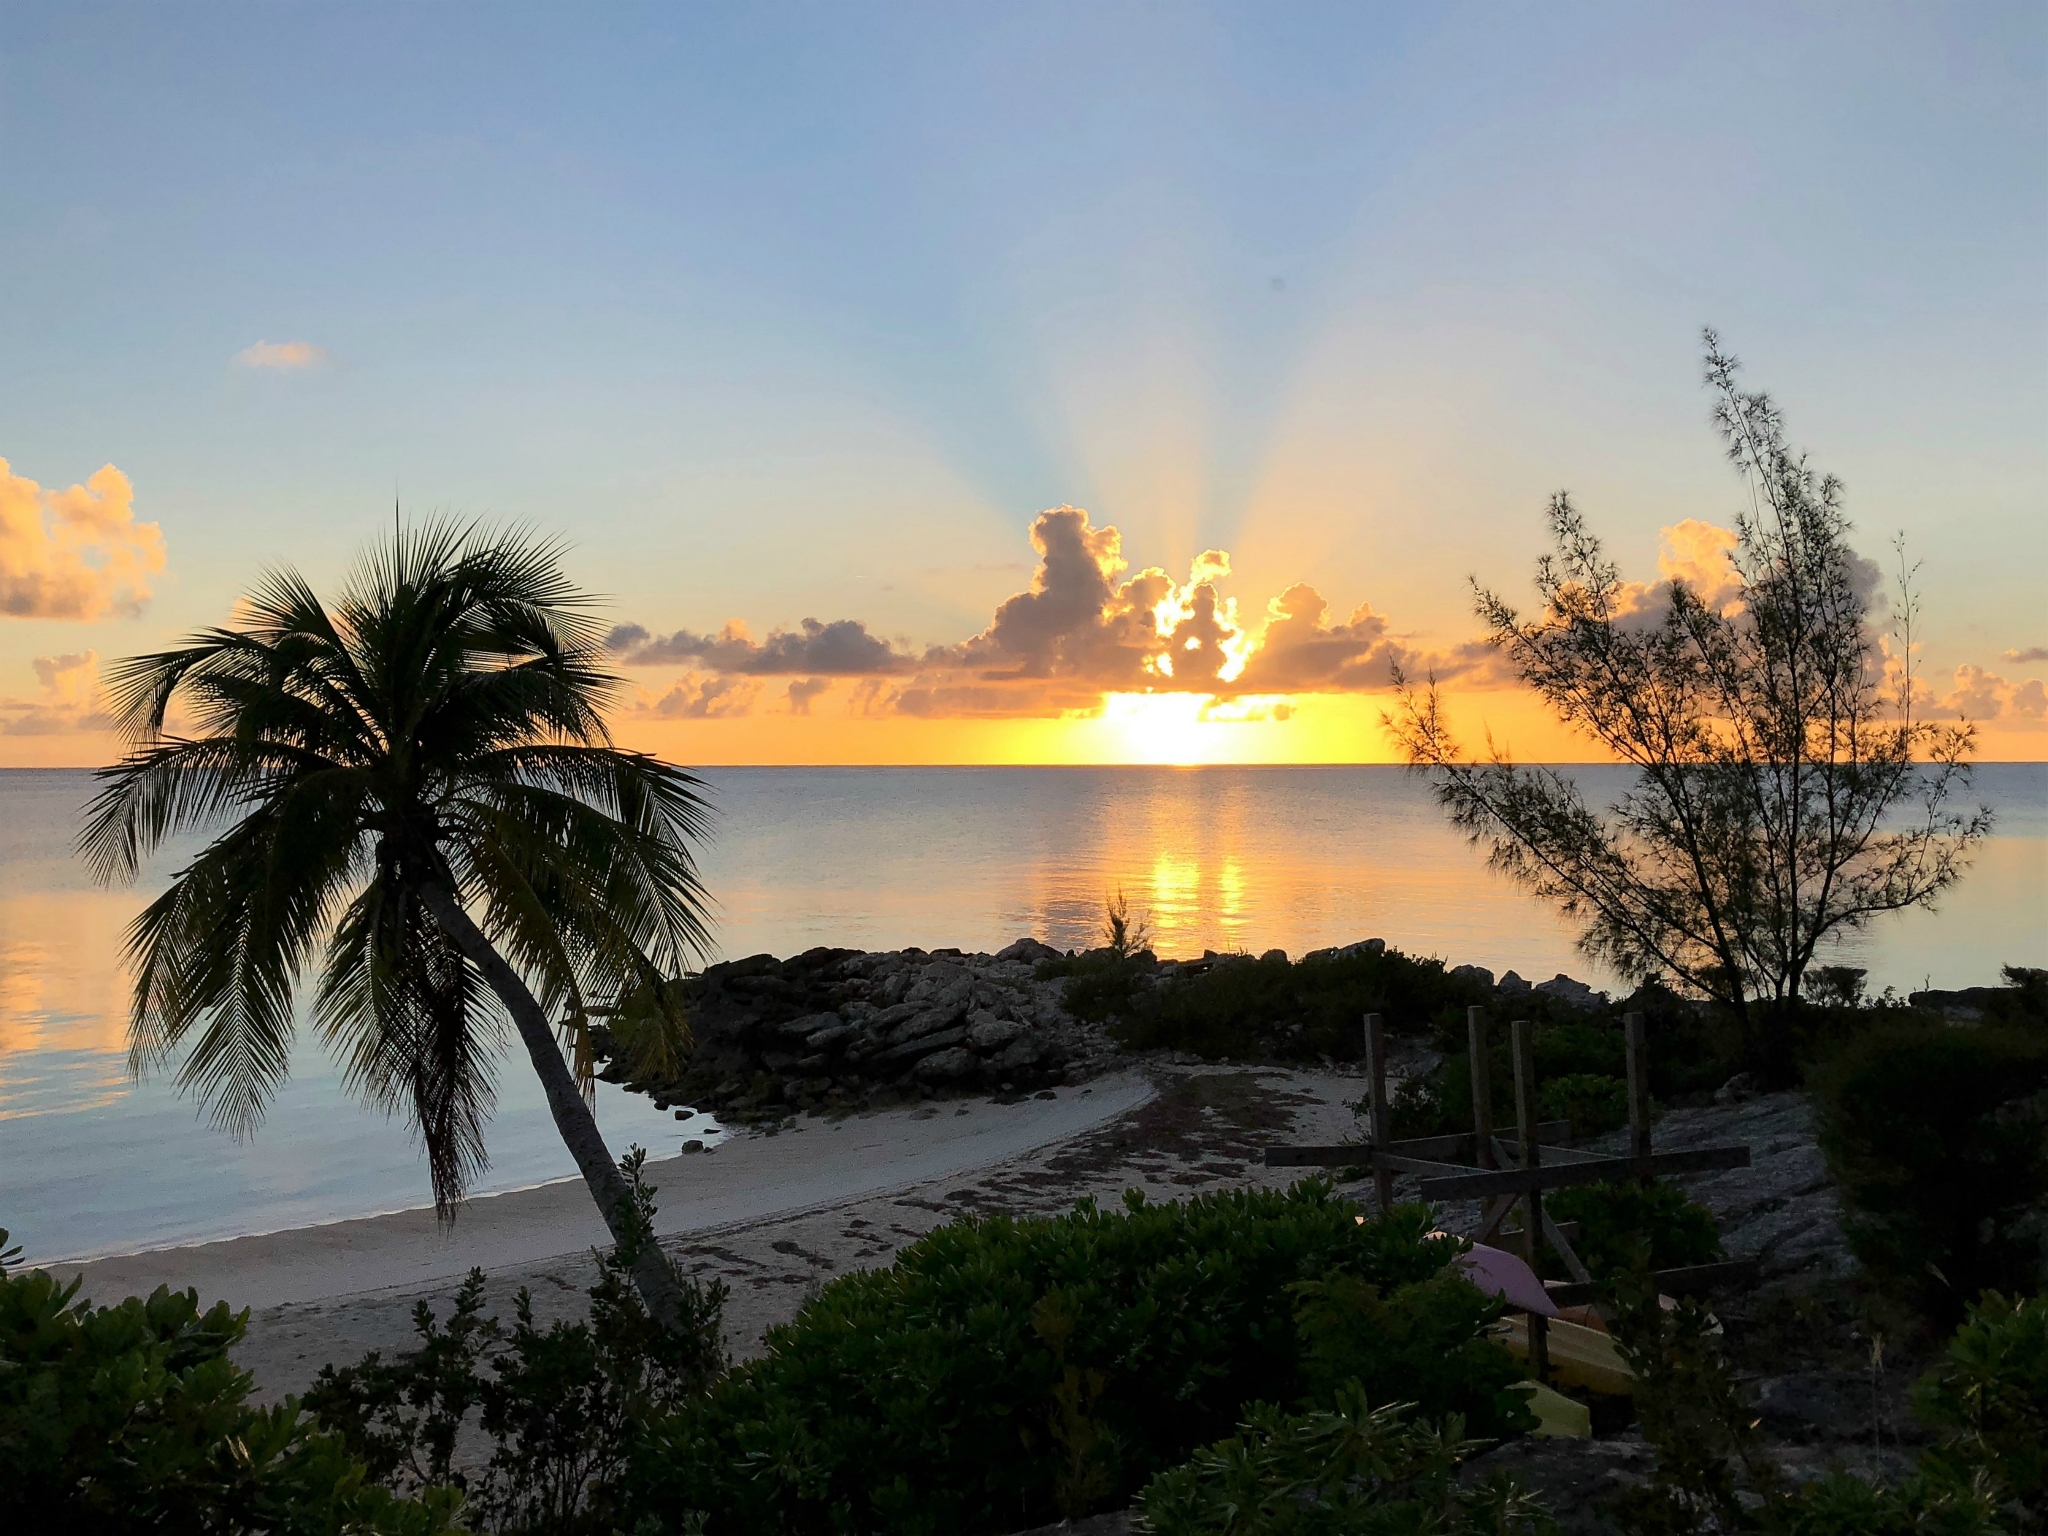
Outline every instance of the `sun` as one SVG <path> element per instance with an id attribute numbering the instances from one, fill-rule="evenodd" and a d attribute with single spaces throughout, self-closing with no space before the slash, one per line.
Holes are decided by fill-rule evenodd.
<path id="1" fill-rule="evenodd" d="M 1196 693 L 1114 693 L 1106 696 L 1099 721 L 1113 760 L 1130 764 L 1187 766 L 1245 761 L 1249 736 L 1261 736 L 1289 719 L 1294 710 L 1289 700 L 1262 696 L 1223 700 Z M 1250 755 L 1263 758 L 1268 753 L 1256 751 Z"/>

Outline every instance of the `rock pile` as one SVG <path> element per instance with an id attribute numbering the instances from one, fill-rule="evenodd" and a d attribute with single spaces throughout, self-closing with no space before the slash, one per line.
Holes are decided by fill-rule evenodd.
<path id="1" fill-rule="evenodd" d="M 765 954 L 710 967 L 688 983 L 688 1011 L 696 1044 L 681 1075 L 672 1081 L 630 1084 L 653 1095 L 658 1105 L 685 1104 L 736 1119 L 767 1118 L 813 1107 L 846 1108 L 957 1089 L 1022 1092 L 1092 1075 L 1117 1048 L 1102 1031 L 1072 1018 L 1063 1008 L 1064 980 L 1037 978 L 1036 964 L 1061 953 L 1028 937 L 993 955 L 912 949 L 871 953 L 821 947 L 782 961 Z"/>

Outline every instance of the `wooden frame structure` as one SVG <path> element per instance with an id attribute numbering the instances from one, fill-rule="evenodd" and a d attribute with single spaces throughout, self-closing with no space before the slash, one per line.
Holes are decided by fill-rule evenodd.
<path id="1" fill-rule="evenodd" d="M 1419 1175 L 1422 1200 L 1476 1199 L 1489 1202 L 1474 1242 L 1487 1243 L 1504 1236 L 1534 1268 L 1541 1246 L 1552 1248 L 1573 1280 L 1545 1286 L 1558 1306 L 1592 1302 L 1597 1290 L 1564 1229 L 1543 1210 L 1545 1191 L 1583 1184 L 1750 1166 L 1750 1148 L 1733 1144 L 1657 1154 L 1652 1147 L 1647 1053 L 1643 1017 L 1634 1011 L 1623 1015 L 1629 1130 L 1629 1154 L 1614 1157 L 1572 1147 L 1569 1121 L 1538 1122 L 1533 1025 L 1523 1019 L 1511 1023 L 1516 1129 L 1512 1144 L 1494 1132 L 1491 1037 L 1486 1009 L 1471 1007 L 1467 1016 L 1474 1132 L 1393 1140 L 1386 1068 L 1386 1034 L 1381 1014 L 1365 1015 L 1369 1140 L 1328 1146 L 1267 1147 L 1264 1160 L 1269 1167 L 1363 1167 L 1371 1172 L 1381 1210 L 1390 1209 L 1395 1175 Z M 1754 1273 L 1754 1260 L 1659 1271 L 1653 1277 L 1662 1292 L 1678 1294 L 1746 1280 Z M 1530 1316 L 1531 1361 L 1541 1379 L 1547 1364 L 1543 1318 Z M 1505 1230 L 1506 1219 L 1519 1208 L 1523 1219 L 1518 1233 Z"/>

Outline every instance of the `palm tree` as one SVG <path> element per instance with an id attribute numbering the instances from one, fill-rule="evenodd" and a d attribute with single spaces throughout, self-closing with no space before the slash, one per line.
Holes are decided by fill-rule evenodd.
<path id="1" fill-rule="evenodd" d="M 632 1192 L 601 1138 L 591 1109 L 593 1011 L 625 1003 L 645 1066 L 657 1066 L 689 1043 L 672 978 L 706 945 L 705 898 L 689 847 L 708 825 L 698 781 L 680 769 L 612 745 L 602 713 L 615 688 L 590 600 L 563 576 L 556 547 L 438 524 L 394 538 L 359 564 L 331 612 L 295 571 L 267 574 L 230 626 L 201 632 L 176 649 L 121 661 L 110 675 L 111 707 L 131 746 L 89 806 L 79 849 L 101 881 L 131 879 L 151 852 L 182 832 L 215 835 L 131 926 L 130 1066 L 139 1074 L 159 1066 L 194 1034 L 176 1077 L 227 1130 L 249 1135 L 287 1072 L 297 988 L 311 965 L 320 969 L 311 1018 L 360 1096 L 408 1117 L 426 1152 L 437 1210 L 448 1220 L 487 1160 L 483 1137 L 507 1015 L 525 1046 L 559 1131 L 617 1241 L 636 1233 Z M 680 1285 L 657 1246 L 633 1239 L 635 1281 L 653 1316 L 674 1327 L 682 1316 Z"/>

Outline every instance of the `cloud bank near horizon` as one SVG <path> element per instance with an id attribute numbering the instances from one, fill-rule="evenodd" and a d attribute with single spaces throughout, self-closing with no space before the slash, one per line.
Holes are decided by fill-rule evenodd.
<path id="1" fill-rule="evenodd" d="M 1493 657 L 1482 645 L 1436 656 L 1409 646 L 1391 632 L 1389 619 L 1363 603 L 1339 621 L 1322 593 L 1306 582 L 1290 586 L 1250 619 L 1218 587 L 1232 572 L 1227 551 L 1204 550 L 1179 580 L 1157 565 L 1132 572 L 1116 527 L 1096 527 L 1086 510 L 1066 505 L 1039 513 L 1029 532 L 1038 561 L 1029 587 L 1000 603 L 983 631 L 957 642 L 924 647 L 875 634 L 861 619 L 810 619 L 757 640 L 738 619 L 714 633 L 680 630 L 663 636 L 636 622 L 616 626 L 608 641 L 623 666 L 636 668 L 681 664 L 689 670 L 665 693 L 643 699 L 642 712 L 666 718 L 702 718 L 748 712 L 764 695 L 757 680 L 786 677 L 785 712 L 808 715 L 813 702 L 838 682 L 852 682 L 847 707 L 852 714 L 945 718 L 1051 717 L 1098 712 L 1114 694 L 1194 694 L 1225 702 L 1277 694 L 1362 692 L 1387 688 L 1395 665 L 1448 678 L 1486 670 Z"/>
<path id="2" fill-rule="evenodd" d="M 860 619 L 805 620 L 758 639 L 736 618 L 714 633 L 682 629 L 663 636 L 636 622 L 613 628 L 608 644 L 624 667 L 684 667 L 666 691 L 643 690 L 636 712 L 661 719 L 732 718 L 765 709 L 808 717 L 815 702 L 842 683 L 847 714 L 932 719 L 1050 718 L 1100 714 L 1116 695 L 1201 695 L 1205 719 L 1289 719 L 1295 695 L 1365 695 L 1390 689 L 1395 671 L 1479 690 L 1519 686 L 1499 654 L 1481 638 L 1433 649 L 1395 631 L 1389 616 L 1362 602 L 1340 619 L 1316 585 L 1297 581 L 1247 617 L 1220 587 L 1233 573 L 1227 550 L 1204 550 L 1179 580 L 1157 565 L 1132 572 L 1115 526 L 1096 527 L 1085 509 L 1065 505 L 1038 513 L 1029 531 L 1038 560 L 1029 587 L 1000 602 L 984 630 L 957 642 L 925 646 L 879 635 Z M 1683 582 L 1715 608 L 1740 601 L 1735 532 L 1697 518 L 1661 529 L 1656 581 L 1626 583 L 1618 595 L 1621 623 L 1653 625 L 1668 612 L 1674 585 Z M 1947 695 L 1928 696 L 1937 709 L 2030 729 L 2048 718 L 2041 682 L 2018 683 L 1966 664 Z M 1862 594 L 1881 609 L 1880 568 L 1858 556 L 1855 575 Z M 2007 661 L 2032 661 L 2031 651 L 2008 653 Z"/>

